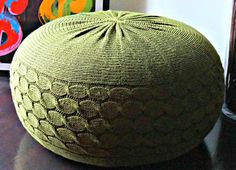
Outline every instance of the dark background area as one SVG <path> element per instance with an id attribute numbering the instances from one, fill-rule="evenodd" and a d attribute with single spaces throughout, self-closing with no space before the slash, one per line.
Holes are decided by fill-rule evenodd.
<path id="1" fill-rule="evenodd" d="M 226 81 L 226 103 L 228 107 L 232 112 L 236 113 L 236 1 L 234 0 L 233 12 L 231 29 L 230 44 L 229 54 L 228 61 L 228 67 Z"/>

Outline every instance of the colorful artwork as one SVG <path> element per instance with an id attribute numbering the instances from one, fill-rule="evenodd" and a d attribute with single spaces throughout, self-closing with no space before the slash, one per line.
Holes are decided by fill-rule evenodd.
<path id="1" fill-rule="evenodd" d="M 28 4 L 28 0 L 1 0 L 0 3 L 0 56 L 6 55 L 7 54 L 13 51 L 18 47 L 21 42 L 23 35 L 21 27 L 17 19 L 16 20 L 16 15 L 19 15 L 24 12 Z"/>
<path id="2" fill-rule="evenodd" d="M 74 14 L 82 12 L 88 12 L 93 11 L 94 5 L 95 5 L 94 0 L 43 0 L 39 10 L 39 18 L 42 23 L 45 23 L 62 16 Z"/>

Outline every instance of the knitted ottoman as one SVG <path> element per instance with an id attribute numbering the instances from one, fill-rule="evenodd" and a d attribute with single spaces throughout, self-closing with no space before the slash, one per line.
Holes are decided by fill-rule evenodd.
<path id="1" fill-rule="evenodd" d="M 61 18 L 44 25 L 29 35 L 20 46 L 15 55 L 11 68 L 11 89 L 16 111 L 23 125 L 32 136 L 36 140 L 45 147 L 53 152 L 69 159 L 85 163 L 102 166 L 127 166 L 151 163 L 171 159 L 185 153 L 200 144 L 205 136 L 212 128 L 219 114 L 223 97 L 224 84 L 223 79 L 223 71 L 218 54 L 206 38 L 194 29 L 180 22 L 162 17 L 131 12 L 113 11 L 101 11 L 92 13 L 83 13 Z"/>

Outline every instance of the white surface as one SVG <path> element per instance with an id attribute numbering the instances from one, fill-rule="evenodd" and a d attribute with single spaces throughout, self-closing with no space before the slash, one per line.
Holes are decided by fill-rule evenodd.
<path id="1" fill-rule="evenodd" d="M 145 12 L 151 14 L 159 15 L 164 16 L 178 20 L 183 22 L 195 28 L 208 38 L 208 39 L 213 45 L 216 49 L 221 58 L 222 64 L 226 69 L 226 62 L 225 58 L 227 57 L 229 42 L 230 29 L 230 25 L 232 10 L 232 6 L 233 0 L 110 0 L 110 8 L 116 10 L 123 10 Z"/>
<path id="2" fill-rule="evenodd" d="M 98 11 L 104 10 L 103 9 L 103 0 L 98 0 L 94 1 L 96 2 L 95 6 L 95 10 Z"/>
<path id="3" fill-rule="evenodd" d="M 4 63 L 0 63 L 0 71 L 3 70 L 5 71 L 10 69 L 10 64 Z"/>

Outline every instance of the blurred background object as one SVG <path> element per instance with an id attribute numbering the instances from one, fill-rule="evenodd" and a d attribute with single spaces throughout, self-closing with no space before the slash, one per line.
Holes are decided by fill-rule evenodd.
<path id="1" fill-rule="evenodd" d="M 225 103 L 223 107 L 223 111 L 224 115 L 231 119 L 236 121 L 236 0 L 232 0 L 234 1 L 233 6 L 231 26 L 231 31 L 229 49 L 228 55 L 226 55 L 227 66 L 225 69 L 225 73 L 227 73 L 226 78 L 226 88 Z"/>

